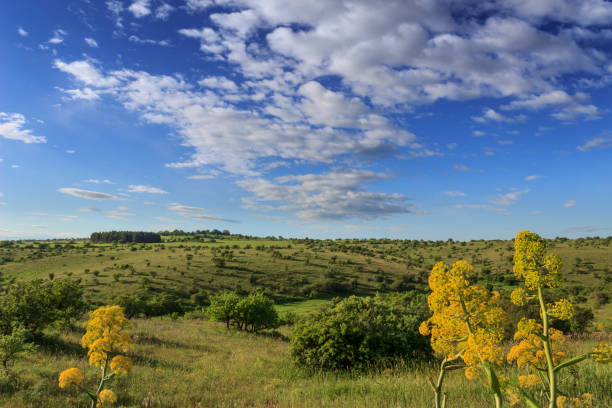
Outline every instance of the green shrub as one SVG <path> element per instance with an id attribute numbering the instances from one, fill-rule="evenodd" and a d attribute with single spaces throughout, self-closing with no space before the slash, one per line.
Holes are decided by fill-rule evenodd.
<path id="1" fill-rule="evenodd" d="M 235 317 L 237 325 L 241 329 L 257 332 L 263 329 L 271 329 L 279 327 L 278 315 L 274 307 L 274 302 L 268 298 L 261 292 L 257 291 L 241 299 L 236 306 L 236 312 Z"/>
<path id="2" fill-rule="evenodd" d="M 78 283 L 70 280 L 58 280 L 51 282 L 46 282 L 39 278 L 25 282 L 10 286 L 5 294 L 0 299 L 0 334 L 11 334 L 15 326 L 21 326 L 30 333 L 38 334 L 46 327 L 53 324 L 68 324 L 72 319 L 80 316 L 87 308 L 82 296 L 83 292 Z"/>
<path id="3" fill-rule="evenodd" d="M 336 299 L 313 314 L 295 325 L 291 336 L 292 358 L 299 365 L 314 369 L 363 369 L 373 366 L 385 366 L 399 359 L 425 359 L 430 357 L 432 352 L 426 339 L 418 333 L 419 323 L 429 317 L 425 296 L 412 294 L 375 295 L 377 297 L 358 297 L 352 296 L 343 300 Z"/>

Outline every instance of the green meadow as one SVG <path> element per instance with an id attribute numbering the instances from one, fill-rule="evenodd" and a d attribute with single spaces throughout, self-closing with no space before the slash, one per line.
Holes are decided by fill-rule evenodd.
<path id="1" fill-rule="evenodd" d="M 436 362 L 399 361 L 392 368 L 342 372 L 313 372 L 293 365 L 290 354 L 291 325 L 258 334 L 243 332 L 206 319 L 201 311 L 207 305 L 206 296 L 232 291 L 245 294 L 258 288 L 275 301 L 278 313 L 305 316 L 330 301 L 333 297 L 366 296 L 381 292 L 428 292 L 427 279 L 434 262 L 466 259 L 475 266 L 475 279 L 500 292 L 505 298 L 517 282 L 512 272 L 512 241 L 434 241 L 247 239 L 229 236 L 223 239 L 181 240 L 167 237 L 160 244 L 93 244 L 85 240 L 0 242 L 0 282 L 5 286 L 35 278 L 47 280 L 70 279 L 79 281 L 91 306 L 113 304 L 119 295 L 131 295 L 146 299 L 171 298 L 178 311 L 166 316 L 132 318 L 132 373 L 115 379 L 112 386 L 118 397 L 116 407 L 365 407 L 430 407 L 433 403 L 427 376 L 438 375 Z M 78 344 L 84 330 L 82 321 L 69 328 L 48 328 L 36 352 L 18 360 L 14 368 L 18 384 L 0 383 L 0 407 L 89 407 L 84 395 L 58 388 L 58 373 L 75 366 L 85 372 L 89 389 L 99 371 L 88 366 L 87 351 Z M 569 337 L 570 349 L 576 353 L 589 351 L 597 341 L 612 341 L 610 296 L 612 292 L 612 239 L 550 240 L 550 249 L 562 257 L 564 286 L 559 290 L 577 305 L 592 310 L 594 317 L 588 330 L 595 333 Z M 612 407 L 612 366 L 586 361 L 576 370 L 567 372 L 561 380 L 561 390 L 570 395 L 592 393 L 597 408 Z M 491 406 L 491 396 L 482 384 L 466 380 L 461 369 L 450 374 L 445 385 L 449 408 Z M 512 378 L 522 373 L 520 369 L 505 367 L 501 374 Z"/>

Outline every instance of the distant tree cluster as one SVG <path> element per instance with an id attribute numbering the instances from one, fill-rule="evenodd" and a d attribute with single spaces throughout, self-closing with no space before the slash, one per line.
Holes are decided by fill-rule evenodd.
<path id="1" fill-rule="evenodd" d="M 160 234 L 152 232 L 134 231 L 111 231 L 107 232 L 95 232 L 91 234 L 90 241 L 94 243 L 110 243 L 114 242 L 123 243 L 127 243 L 131 242 L 138 243 L 158 243 L 162 242 Z"/>

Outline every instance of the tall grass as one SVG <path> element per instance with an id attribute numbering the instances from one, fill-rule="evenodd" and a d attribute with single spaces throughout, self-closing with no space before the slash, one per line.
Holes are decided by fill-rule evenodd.
<path id="1" fill-rule="evenodd" d="M 425 376 L 436 372 L 436 366 L 417 362 L 406 362 L 388 370 L 366 373 L 310 373 L 297 368 L 289 362 L 289 343 L 278 336 L 256 335 L 225 329 L 224 325 L 205 321 L 180 319 L 175 321 L 161 318 L 148 320 L 138 319 L 133 321 L 134 350 L 131 354 L 134 364 L 132 373 L 116 380 L 112 387 L 119 397 L 117 407 L 174 407 L 178 408 L 217 407 L 431 407 L 432 395 Z M 82 330 L 60 332 L 43 345 L 38 353 L 19 363 L 16 368 L 20 379 L 18 389 L 11 391 L 4 388 L 0 394 L 0 407 L 13 408 L 31 407 L 41 408 L 86 407 L 87 400 L 81 395 L 60 390 L 57 384 L 58 375 L 63 369 L 74 366 L 84 370 L 92 384 L 98 373 L 88 366 L 86 352 L 78 344 Z M 612 407 L 612 367 L 588 363 L 581 364 L 579 372 L 563 380 L 561 390 L 571 394 L 594 393 L 599 408 Z M 478 383 L 465 380 L 461 371 L 455 371 L 448 378 L 446 389 L 449 395 L 448 408 L 489 407 L 492 400 L 485 387 Z M 589 349 L 595 342 L 590 339 L 579 339 L 572 342 L 578 351 Z M 288 328 L 282 328 L 283 335 L 288 335 Z"/>

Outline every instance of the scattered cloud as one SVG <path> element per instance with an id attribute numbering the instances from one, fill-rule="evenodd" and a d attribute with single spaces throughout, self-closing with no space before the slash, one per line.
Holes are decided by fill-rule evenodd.
<path id="1" fill-rule="evenodd" d="M 568 208 L 574 207 L 576 204 L 577 203 L 573 200 L 569 200 L 569 201 L 563 204 L 563 207 Z"/>
<path id="2" fill-rule="evenodd" d="M 123 28 L 121 13 L 122 13 L 124 9 L 123 4 L 121 0 L 109 0 L 105 3 L 108 10 L 114 18 L 116 27 L 120 29 Z"/>
<path id="3" fill-rule="evenodd" d="M 183 217 L 192 219 L 200 221 L 214 221 L 234 223 L 240 223 L 240 221 L 232 219 L 224 218 L 212 215 L 203 214 L 197 213 L 180 213 L 179 215 L 183 216 Z"/>
<path id="4" fill-rule="evenodd" d="M 163 46 L 168 46 L 171 44 L 166 40 L 161 40 L 143 39 L 135 35 L 131 35 L 128 37 L 128 41 L 140 44 L 158 45 Z"/>
<path id="5" fill-rule="evenodd" d="M 498 112 L 491 108 L 484 108 L 482 116 L 472 117 L 473 120 L 480 123 L 484 123 L 492 121 L 497 122 L 513 123 L 525 121 L 528 118 L 524 115 L 517 115 L 512 117 L 506 116 Z"/>
<path id="6" fill-rule="evenodd" d="M 134 0 L 128 9 L 136 18 L 140 18 L 148 15 L 151 13 L 150 4 L 150 0 Z"/>
<path id="7" fill-rule="evenodd" d="M 376 193 L 365 191 L 364 184 L 389 178 L 390 175 L 362 170 L 350 170 L 339 168 L 334 168 L 329 173 L 279 176 L 272 181 L 261 178 L 242 180 L 236 184 L 253 193 L 254 197 L 243 198 L 243 207 L 251 210 L 267 212 L 272 211 L 286 211 L 293 212 L 298 218 L 310 220 L 322 220 L 367 219 L 384 218 L 389 216 L 414 212 L 413 205 L 407 204 L 407 198 L 399 194 Z"/>
<path id="8" fill-rule="evenodd" d="M 59 188 L 58 191 L 64 194 L 70 195 L 81 198 L 93 200 L 120 200 L 120 198 L 114 195 L 95 191 L 85 190 L 74 188 Z"/>
<path id="9" fill-rule="evenodd" d="M 11 168 L 17 169 L 15 168 L 20 168 L 20 165 L 16 164 L 12 164 L 14 165 L 11 165 Z"/>
<path id="10" fill-rule="evenodd" d="M 538 175 L 529 175 L 524 178 L 525 181 L 533 181 L 541 178 L 544 176 Z"/>
<path id="11" fill-rule="evenodd" d="M 169 4 L 165 3 L 162 3 L 155 11 L 155 18 L 161 20 L 166 20 L 169 16 L 174 10 L 175 8 Z"/>
<path id="12" fill-rule="evenodd" d="M 85 183 L 100 184 L 115 184 L 115 183 L 107 179 L 101 179 L 103 180 L 97 179 L 88 179 L 84 180 Z"/>
<path id="13" fill-rule="evenodd" d="M 240 221 L 232 219 L 220 217 L 215 215 L 205 214 L 206 210 L 203 208 L 192 206 L 187 206 L 177 203 L 170 203 L 168 210 L 176 212 L 183 217 L 200 221 L 217 221 L 235 223 L 239 223 Z"/>
<path id="14" fill-rule="evenodd" d="M 466 195 L 465 193 L 458 191 L 447 191 L 443 193 L 451 197 L 465 197 Z"/>
<path id="15" fill-rule="evenodd" d="M 474 130 L 473 133 L 474 136 L 479 136 L 477 137 L 484 136 L 486 135 L 486 132 L 478 130 Z"/>
<path id="16" fill-rule="evenodd" d="M 67 154 L 74 154 L 76 151 L 72 149 L 69 149 L 65 151 Z"/>
<path id="17" fill-rule="evenodd" d="M 577 150 L 584 152 L 588 152 L 594 149 L 604 149 L 612 147 L 612 137 L 596 137 L 586 141 L 583 145 L 577 146 Z"/>
<path id="18" fill-rule="evenodd" d="M 60 87 L 55 88 L 68 95 L 67 99 L 78 100 L 78 99 L 90 101 L 100 99 L 100 95 L 96 92 L 91 89 L 92 88 L 87 87 L 80 89 L 69 89 L 67 90 Z"/>
<path id="19" fill-rule="evenodd" d="M 531 190 L 526 189 L 525 190 L 509 192 L 510 193 L 502 194 L 498 195 L 495 199 L 491 200 L 491 203 L 498 205 L 505 206 L 509 206 L 515 204 L 522 196 L 526 194 Z"/>
<path id="20" fill-rule="evenodd" d="M 464 165 L 455 164 L 453 167 L 455 171 L 460 171 L 464 172 L 469 171 L 469 167 L 468 167 Z"/>
<path id="21" fill-rule="evenodd" d="M 118 78 L 112 77 L 104 77 L 97 68 L 92 65 L 89 61 L 83 60 L 70 63 L 65 63 L 57 58 L 54 62 L 54 67 L 64 72 L 71 74 L 79 81 L 87 85 L 98 87 L 111 87 L 119 84 Z"/>
<path id="22" fill-rule="evenodd" d="M 92 38 L 84 38 L 84 40 L 88 46 L 92 47 L 93 48 L 98 48 L 98 44 L 96 40 Z"/>
<path id="23" fill-rule="evenodd" d="M 28 36 L 29 33 L 24 29 L 20 26 L 19 26 L 17 31 L 20 36 L 24 37 Z"/>
<path id="24" fill-rule="evenodd" d="M 142 193 L 161 194 L 167 194 L 168 192 L 156 187 L 147 186 L 143 185 L 129 185 L 128 187 L 128 191 L 134 193 Z"/>
<path id="25" fill-rule="evenodd" d="M 62 29 L 58 29 L 53 31 L 53 37 L 48 40 L 48 44 L 49 43 L 56 45 L 62 43 L 67 33 L 63 30 Z"/>
<path id="26" fill-rule="evenodd" d="M 24 129 L 26 121 L 25 116 L 19 113 L 10 113 L 0 112 L 0 136 L 8 139 L 21 141 L 27 144 L 34 143 L 46 143 L 46 138 L 43 136 L 34 136 L 31 129 Z"/>
<path id="27" fill-rule="evenodd" d="M 177 203 L 170 203 L 168 209 L 172 211 L 185 212 L 202 212 L 207 211 L 203 208 L 192 206 L 187 206 Z"/>

